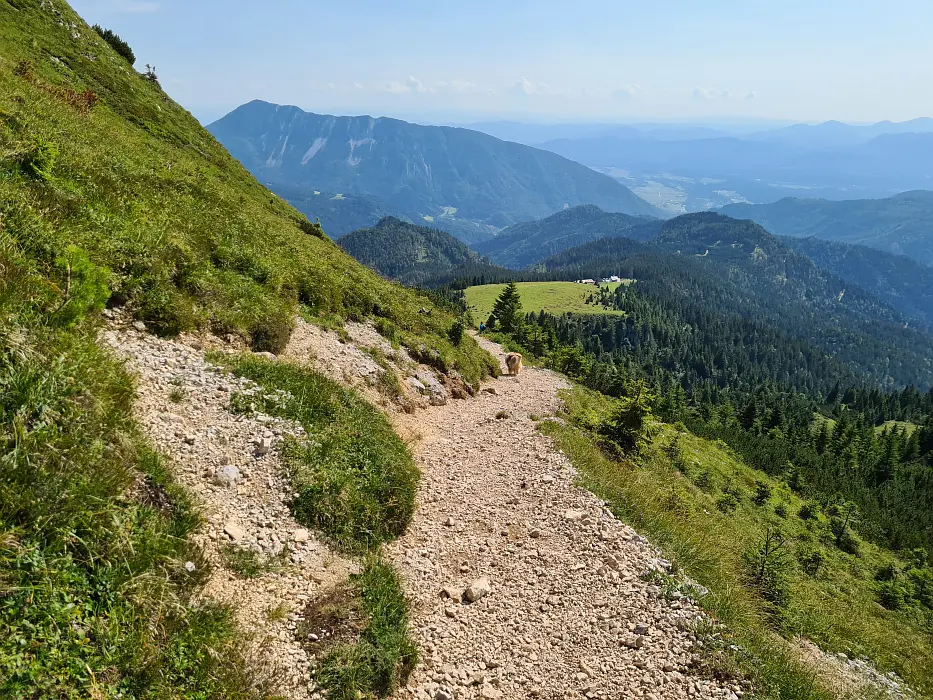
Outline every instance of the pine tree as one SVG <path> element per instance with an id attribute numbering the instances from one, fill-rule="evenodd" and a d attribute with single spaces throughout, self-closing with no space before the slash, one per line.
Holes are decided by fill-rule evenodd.
<path id="1" fill-rule="evenodd" d="M 505 333 L 514 333 L 522 324 L 522 305 L 516 282 L 509 282 L 494 304 L 491 317 L 495 319 L 499 328 Z"/>

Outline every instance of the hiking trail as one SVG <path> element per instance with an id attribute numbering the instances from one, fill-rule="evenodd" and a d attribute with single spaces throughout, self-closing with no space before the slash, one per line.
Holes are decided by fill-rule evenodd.
<path id="1" fill-rule="evenodd" d="M 668 564 L 646 539 L 616 519 L 596 496 L 575 485 L 576 475 L 567 458 L 536 430 L 536 419 L 555 414 L 559 406 L 558 391 L 570 385 L 554 372 L 528 367 L 517 377 L 503 376 L 487 383 L 474 399 L 450 402 L 396 418 L 401 431 L 417 438 L 414 448 L 422 479 L 417 511 L 408 532 L 388 549 L 404 580 L 413 605 L 413 623 L 423 659 L 400 696 L 440 700 L 444 698 L 734 698 L 743 695 L 742 687 L 699 678 L 689 673 L 697 642 L 692 630 L 703 614 L 689 599 L 666 600 L 657 586 L 644 580 L 645 573 L 666 571 Z M 502 348 L 478 336 L 477 341 L 502 362 Z M 460 596 L 482 596 L 472 603 Z"/>

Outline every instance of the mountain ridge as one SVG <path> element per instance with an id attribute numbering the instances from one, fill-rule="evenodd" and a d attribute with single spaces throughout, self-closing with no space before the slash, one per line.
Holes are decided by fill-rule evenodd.
<path id="1" fill-rule="evenodd" d="M 482 133 L 458 127 L 422 126 L 386 117 L 321 115 L 254 99 L 206 127 L 258 178 L 274 189 L 282 186 L 286 199 L 296 188 L 375 197 L 389 204 L 394 213 L 414 214 L 429 223 L 440 216 L 499 228 L 559 211 L 566 205 L 596 204 L 606 209 L 636 214 L 654 215 L 660 212 L 612 178 L 548 151 L 501 140 Z M 302 202 L 304 212 L 314 218 L 314 207 Z"/>
<path id="2" fill-rule="evenodd" d="M 882 199 L 831 200 L 819 199 L 785 198 L 769 204 L 734 204 L 723 207 L 720 211 L 730 216 L 755 220 L 776 235 L 799 237 L 811 236 L 825 240 L 838 241 L 863 245 L 898 255 L 906 255 L 927 266 L 933 264 L 933 190 L 912 190 Z"/>
<path id="3" fill-rule="evenodd" d="M 358 261 L 391 279 L 410 285 L 419 284 L 427 279 L 465 265 L 485 263 L 483 257 L 446 232 L 405 222 L 390 216 L 381 219 L 375 226 L 359 229 L 339 239 L 338 244 Z"/>
<path id="4" fill-rule="evenodd" d="M 660 219 L 632 216 L 604 211 L 593 204 L 569 208 L 538 220 L 520 223 L 502 230 L 494 237 L 475 245 L 474 249 L 487 256 L 497 264 L 515 269 L 521 269 L 562 251 L 588 241 L 611 236 L 626 236 L 634 238 L 645 239 L 652 237 L 661 223 Z"/>

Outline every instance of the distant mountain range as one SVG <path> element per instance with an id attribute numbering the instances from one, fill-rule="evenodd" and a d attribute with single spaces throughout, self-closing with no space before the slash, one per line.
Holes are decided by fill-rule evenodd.
<path id="1" fill-rule="evenodd" d="M 357 230 L 339 239 L 340 246 L 360 262 L 390 278 L 412 286 L 461 266 L 485 263 L 484 259 L 460 241 L 445 232 L 404 222 L 394 217 L 386 217 L 378 222 L 376 226 Z"/>
<path id="2" fill-rule="evenodd" d="M 670 214 L 706 210 L 737 202 L 773 202 L 787 196 L 830 199 L 879 198 L 914 189 L 933 189 L 933 119 L 923 118 L 900 123 L 884 122 L 862 126 L 830 121 L 815 125 L 801 124 L 755 132 L 702 125 L 522 125 L 506 121 L 477 125 L 498 134 L 537 139 L 534 144 L 610 175 L 641 197 Z"/>
<path id="3" fill-rule="evenodd" d="M 839 192 L 837 199 L 862 193 L 867 195 L 886 194 L 904 190 L 933 187 L 933 133 L 883 134 L 868 141 L 856 141 L 842 145 L 824 145 L 819 139 L 767 138 L 742 138 L 728 137 L 665 141 L 638 136 L 634 137 L 605 136 L 576 139 L 563 139 L 546 142 L 541 147 L 581 163 L 595 167 L 611 167 L 638 173 L 669 173 L 694 178 L 763 180 L 767 183 Z M 780 188 L 774 187 L 775 198 L 780 197 Z"/>
<path id="4" fill-rule="evenodd" d="M 361 221 L 388 212 L 444 227 L 446 222 L 467 222 L 467 229 L 484 226 L 496 229 L 550 214 L 571 205 L 594 204 L 607 211 L 656 216 L 659 212 L 614 179 L 548 151 L 504 141 L 468 129 L 417 125 L 389 118 L 331 116 L 308 113 L 294 107 L 254 101 L 240 107 L 207 127 L 211 133 L 261 181 L 313 218 L 329 219 L 337 233 L 348 231 Z M 333 203 L 341 197 L 354 197 L 343 220 L 344 205 Z M 316 199 L 327 192 L 329 200 Z M 455 234 L 463 227 L 453 226 Z"/>
<path id="5" fill-rule="evenodd" d="M 518 269 L 524 268 L 573 246 L 601 238 L 625 236 L 632 239 L 645 240 L 656 235 L 660 229 L 661 220 L 649 217 L 636 217 L 623 214 L 608 213 L 593 205 L 584 205 L 559 212 L 543 219 L 519 224 L 504 229 L 492 238 L 474 245 L 476 250 L 490 258 L 492 262 L 507 268 Z"/>
<path id="6" fill-rule="evenodd" d="M 868 125 L 852 125 L 833 120 L 815 124 L 796 124 L 767 128 L 721 123 L 694 123 L 658 122 L 623 124 L 601 123 L 528 123 L 506 120 L 471 123 L 463 126 L 506 140 L 536 146 L 555 140 L 592 138 L 597 137 L 636 138 L 665 141 L 679 141 L 731 137 L 754 141 L 771 141 L 808 148 L 822 148 L 852 145 L 864 142 L 885 134 L 926 133 L 933 132 L 933 119 L 925 117 L 901 122 L 883 121 Z"/>
<path id="7" fill-rule="evenodd" d="M 737 204 L 724 207 L 721 211 L 729 216 L 754 220 L 775 234 L 798 237 L 813 237 L 863 245 L 899 255 L 905 255 L 926 265 L 933 265 L 933 191 L 913 191 L 882 199 L 834 201 L 787 198 L 768 204 Z"/>

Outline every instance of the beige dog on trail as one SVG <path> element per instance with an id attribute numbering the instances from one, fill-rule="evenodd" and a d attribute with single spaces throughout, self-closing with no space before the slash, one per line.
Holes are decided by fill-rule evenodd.
<path id="1" fill-rule="evenodd" d="M 519 353 L 513 352 L 507 354 L 505 358 L 505 362 L 508 369 L 508 373 L 513 376 L 517 376 L 523 367 L 522 360 L 522 355 Z"/>

